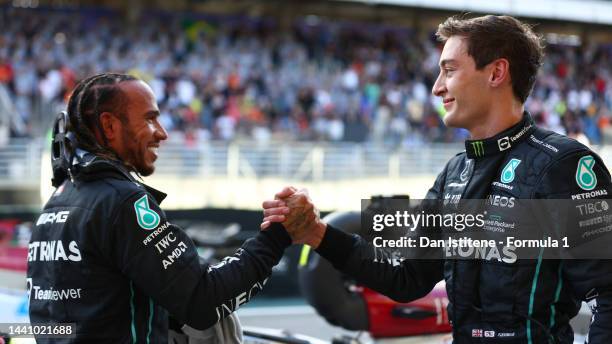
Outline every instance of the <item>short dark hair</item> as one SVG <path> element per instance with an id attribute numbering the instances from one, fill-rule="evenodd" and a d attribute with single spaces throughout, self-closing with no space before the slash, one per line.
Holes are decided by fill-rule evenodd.
<path id="1" fill-rule="evenodd" d="M 439 25 L 436 35 L 439 41 L 446 42 L 451 36 L 461 36 L 467 41 L 467 53 L 474 59 L 477 69 L 481 69 L 496 59 L 505 57 L 509 62 L 509 66 L 513 93 L 523 104 L 532 91 L 536 78 L 537 72 L 542 63 L 543 55 L 543 41 L 532 29 L 532 27 L 510 16 L 500 16 L 488 15 L 485 16 L 467 19 L 462 16 L 454 16 L 449 18 L 443 23 Z"/>
<path id="2" fill-rule="evenodd" d="M 138 79 L 130 75 L 124 74 L 108 73 L 104 73 L 89 77 L 80 81 L 73 91 L 69 99 L 68 104 L 67 111 L 69 119 L 69 130 L 75 134 L 77 146 L 80 148 L 102 157 L 119 160 L 116 154 L 108 146 L 105 135 L 103 134 L 100 122 L 100 114 L 104 112 L 112 112 L 118 114 L 120 119 L 126 124 L 128 118 L 125 114 L 125 110 L 127 103 L 127 97 L 119 86 L 119 83 Z M 103 143 L 98 142 L 95 135 L 95 131 L 98 131 L 103 139 Z"/>

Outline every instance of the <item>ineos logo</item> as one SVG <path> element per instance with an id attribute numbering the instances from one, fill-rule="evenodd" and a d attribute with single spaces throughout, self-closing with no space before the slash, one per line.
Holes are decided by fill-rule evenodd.
<path id="1" fill-rule="evenodd" d="M 515 199 L 514 197 L 510 197 L 495 195 L 490 195 L 489 194 L 488 199 L 490 205 L 502 207 L 513 208 L 515 204 Z"/>

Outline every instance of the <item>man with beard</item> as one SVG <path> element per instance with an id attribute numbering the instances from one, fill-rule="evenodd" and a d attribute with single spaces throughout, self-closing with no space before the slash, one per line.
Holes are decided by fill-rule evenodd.
<path id="1" fill-rule="evenodd" d="M 32 324 L 73 323 L 70 335 L 63 338 L 37 338 L 37 343 L 168 343 L 168 314 L 181 323 L 199 330 L 207 329 L 226 317 L 261 290 L 291 239 L 281 227 L 264 232 L 245 242 L 235 254 L 212 266 L 201 263 L 194 244 L 181 229 L 169 222 L 159 205 L 166 195 L 144 184 L 132 174 L 147 176 L 153 174 L 160 144 L 169 136 L 158 120 L 159 110 L 153 93 L 146 83 L 128 75 L 107 73 L 87 78 L 79 83 L 70 98 L 65 116 L 66 130 L 56 127 L 59 140 L 54 142 L 54 158 L 64 149 L 68 154 L 64 169 L 55 169 L 53 183 L 57 188 L 47 203 L 34 228 L 29 246 L 27 280 L 30 300 L 29 313 Z"/>

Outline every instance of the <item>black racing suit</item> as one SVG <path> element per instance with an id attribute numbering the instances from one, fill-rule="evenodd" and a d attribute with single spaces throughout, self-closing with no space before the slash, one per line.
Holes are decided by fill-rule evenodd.
<path id="1" fill-rule="evenodd" d="M 282 227 L 277 225 L 247 241 L 233 254 L 214 266 L 201 263 L 194 244 L 182 229 L 168 222 L 159 205 L 166 195 L 137 181 L 120 165 L 88 154 L 82 160 L 73 181 L 67 180 L 58 188 L 47 203 L 34 228 L 29 246 L 27 279 L 30 303 L 29 310 L 31 323 L 75 323 L 77 336 L 71 339 L 36 339 L 40 343 L 168 343 L 168 313 L 180 322 L 197 329 L 207 329 L 245 303 L 262 288 L 291 240 Z"/>
<path id="2" fill-rule="evenodd" d="M 351 236 L 329 226 L 324 238 L 317 251 L 338 269 L 353 277 L 360 283 L 401 302 L 406 302 L 425 296 L 440 280 L 445 279 L 449 299 L 448 312 L 453 328 L 454 343 L 573 343 L 573 333 L 568 321 L 578 313 L 581 299 L 588 301 L 593 313 L 588 339 L 590 343 L 612 343 L 612 264 L 605 260 L 519 259 L 512 263 L 493 260 L 454 260 L 376 259 L 376 257 L 395 257 L 388 251 L 374 246 L 357 235 Z M 600 158 L 586 147 L 571 139 L 536 127 L 527 113 L 521 122 L 494 137 L 479 141 L 466 141 L 466 150 L 450 160 L 427 194 L 426 199 L 486 199 L 498 204 L 508 204 L 508 199 L 600 199 L 612 193 L 609 173 Z M 587 192 L 577 186 L 576 173 L 580 158 L 591 155 L 597 185 Z M 522 162 L 515 170 L 514 180 L 507 184 L 499 183 L 503 167 L 512 159 L 518 159 Z"/>

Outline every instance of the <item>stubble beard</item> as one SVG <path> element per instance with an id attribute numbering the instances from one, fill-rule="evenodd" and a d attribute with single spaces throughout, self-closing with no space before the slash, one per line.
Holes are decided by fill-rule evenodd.
<path id="1" fill-rule="evenodd" d="M 123 162 L 125 163 L 138 172 L 138 174 L 144 177 L 152 175 L 155 169 L 155 167 L 152 163 L 149 167 L 146 163 L 146 154 L 150 152 L 145 148 L 141 147 L 134 134 L 128 129 L 123 131 L 123 142 L 129 143 L 127 150 L 128 159 Z"/>

